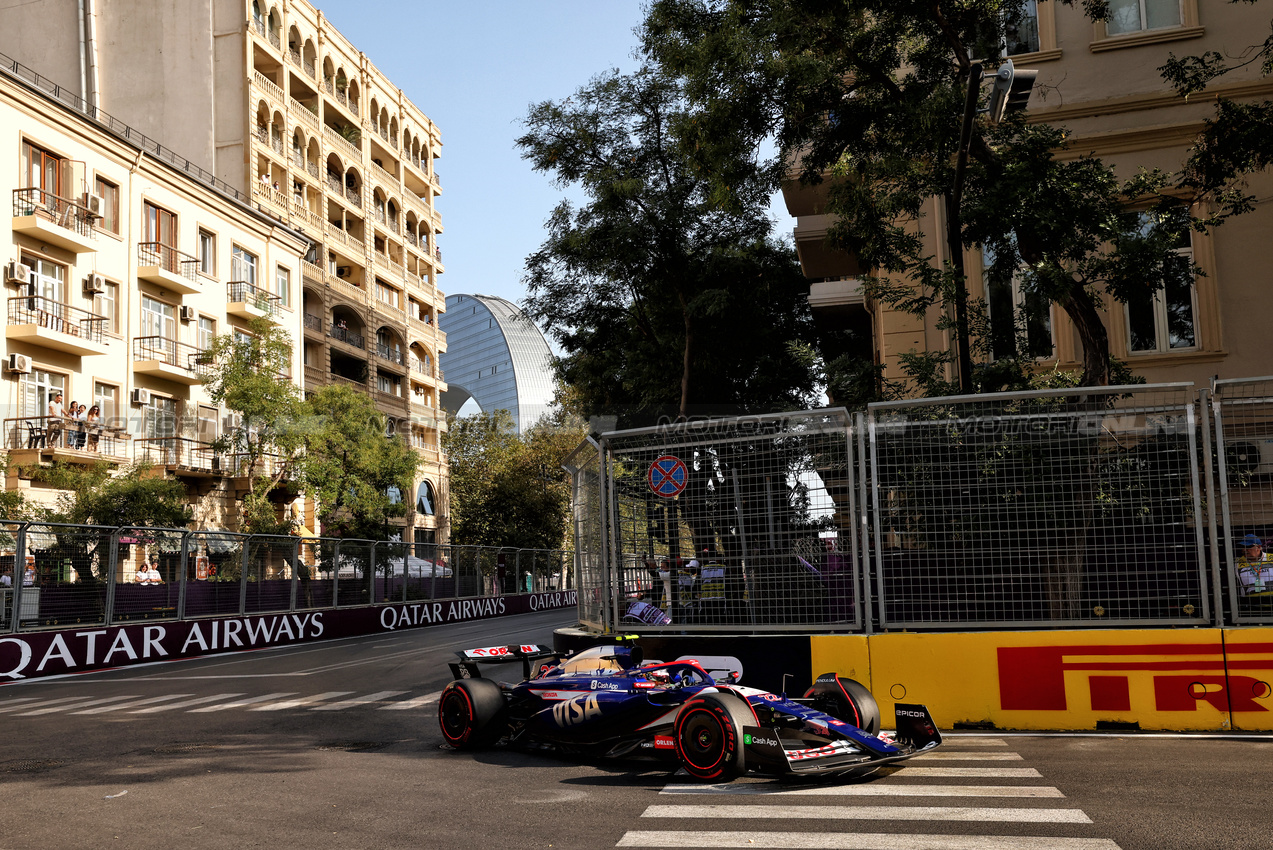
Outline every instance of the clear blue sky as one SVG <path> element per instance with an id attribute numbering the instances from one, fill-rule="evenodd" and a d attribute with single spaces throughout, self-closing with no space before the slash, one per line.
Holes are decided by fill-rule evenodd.
<path id="1" fill-rule="evenodd" d="M 531 103 L 566 98 L 595 75 L 609 69 L 634 70 L 635 29 L 642 17 L 641 3 L 624 0 L 556 0 L 540 3 L 481 0 L 475 2 L 400 0 L 313 0 L 330 21 L 439 126 L 444 147 L 437 168 L 444 190 L 437 203 L 445 229 L 438 241 L 447 268 L 438 285 L 446 294 L 471 293 L 497 295 L 518 303 L 526 293 L 521 282 L 525 258 L 543 243 L 543 222 L 563 196 L 546 175 L 534 173 L 513 147 Z M 786 219 L 778 228 L 789 234 L 794 222 Z M 779 203 L 774 211 L 786 216 Z"/>

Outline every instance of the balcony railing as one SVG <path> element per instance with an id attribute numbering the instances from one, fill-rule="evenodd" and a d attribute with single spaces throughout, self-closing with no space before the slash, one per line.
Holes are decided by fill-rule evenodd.
<path id="1" fill-rule="evenodd" d="M 95 233 L 89 211 L 73 200 L 58 196 L 39 188 L 15 189 L 13 197 L 13 217 L 33 215 L 46 220 L 86 238 L 95 239 Z"/>
<path id="2" fill-rule="evenodd" d="M 104 335 L 107 319 L 84 309 L 68 305 L 47 297 L 28 295 L 8 299 L 8 325 L 34 325 L 71 336 L 82 338 L 90 342 L 100 344 L 104 342 Z"/>
<path id="3" fill-rule="evenodd" d="M 306 313 L 304 316 L 304 326 L 306 329 L 315 331 L 321 333 L 323 329 L 323 321 L 322 317 L 316 316 Z"/>
<path id="4" fill-rule="evenodd" d="M 343 322 L 339 322 L 328 329 L 328 336 L 331 338 L 359 349 L 365 350 L 365 340 L 361 335 L 349 330 L 345 327 Z"/>
<path id="5" fill-rule="evenodd" d="M 145 267 L 156 267 L 191 281 L 198 281 L 199 259 L 160 242 L 144 242 L 138 244 L 138 265 Z"/>
<path id="6" fill-rule="evenodd" d="M 228 302 L 232 304 L 247 304 L 259 310 L 272 317 L 278 314 L 281 302 L 280 296 L 274 295 L 250 283 L 243 281 L 235 281 L 227 284 Z"/>
<path id="7" fill-rule="evenodd" d="M 383 343 L 377 342 L 375 351 L 376 355 L 380 358 L 399 365 L 404 365 L 404 351 L 400 348 L 392 347 Z"/>
<path id="8" fill-rule="evenodd" d="M 280 103 L 284 101 L 284 94 L 282 89 L 275 83 L 259 71 L 254 71 L 253 76 L 253 81 L 266 93 Z"/>
<path id="9" fill-rule="evenodd" d="M 345 186 L 345 195 L 348 200 L 355 205 L 361 205 L 361 189 L 358 187 L 353 187 Z"/>
<path id="10" fill-rule="evenodd" d="M 160 336 L 146 336 L 133 338 L 133 361 L 158 361 L 178 369 L 183 369 L 192 374 L 201 376 L 206 375 L 211 366 L 206 349 Z"/>
<path id="11" fill-rule="evenodd" d="M 319 176 L 319 168 L 317 162 L 309 161 L 306 165 L 306 169 L 311 176 L 317 179 Z"/>
<path id="12" fill-rule="evenodd" d="M 210 443 L 182 437 L 148 437 L 134 439 L 134 461 L 156 465 L 212 474 L 221 472 L 221 456 L 216 453 Z"/>
<path id="13" fill-rule="evenodd" d="M 314 63 L 307 60 L 303 59 L 301 64 L 304 71 L 311 79 L 316 79 L 316 68 Z"/>
<path id="14" fill-rule="evenodd" d="M 33 416 L 3 419 L 5 448 L 10 450 L 59 448 L 126 459 L 128 434 L 125 429 L 78 421 L 63 417 Z"/>
<path id="15" fill-rule="evenodd" d="M 298 49 L 289 45 L 287 53 L 287 57 L 294 65 L 301 66 L 301 55 Z"/>
<path id="16" fill-rule="evenodd" d="M 356 145 L 343 137 L 334 129 L 330 126 L 324 126 L 323 131 L 325 139 L 334 146 L 353 157 L 361 158 L 362 154 L 361 145 Z"/>
<path id="17" fill-rule="evenodd" d="M 280 34 L 276 29 L 268 32 L 267 37 L 271 45 L 275 48 L 281 50 L 281 38 Z"/>

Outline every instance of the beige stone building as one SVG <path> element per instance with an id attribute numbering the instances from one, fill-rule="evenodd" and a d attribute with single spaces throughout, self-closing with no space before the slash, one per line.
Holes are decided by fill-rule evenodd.
<path id="1" fill-rule="evenodd" d="M 1094 153 L 1127 178 L 1140 167 L 1179 171 L 1191 143 L 1220 96 L 1237 100 L 1264 100 L 1273 95 L 1273 79 L 1260 78 L 1258 63 L 1235 73 L 1186 103 L 1165 85 L 1157 70 L 1171 54 L 1186 55 L 1212 50 L 1234 57 L 1269 34 L 1267 9 L 1205 0 L 1139 0 L 1111 5 L 1117 12 L 1109 23 L 1092 24 L 1079 8 L 1050 0 L 1025 2 L 1034 26 L 1024 26 L 1021 41 L 1012 48 L 1014 64 L 1039 71 L 1029 106 L 1028 118 L 1070 129 L 1070 157 Z M 1273 360 L 1266 343 L 1273 317 L 1273 304 L 1268 296 L 1273 275 L 1264 259 L 1263 240 L 1273 233 L 1273 175 L 1261 174 L 1251 179 L 1250 192 L 1257 197 L 1256 210 L 1178 248 L 1205 270 L 1189 291 L 1162 291 L 1133 305 L 1107 301 L 1104 316 L 1113 354 L 1150 382 L 1189 381 L 1204 387 L 1213 375 L 1230 378 L 1273 374 Z M 884 364 L 888 378 L 900 379 L 898 356 L 912 350 L 952 350 L 950 333 L 938 330 L 935 310 L 922 320 L 866 300 L 857 279 L 863 272 L 850 257 L 827 246 L 823 190 L 791 184 L 783 190 L 788 208 L 797 219 L 795 238 L 804 272 L 811 281 L 810 301 L 825 323 L 869 330 L 876 362 Z M 1080 369 L 1081 346 L 1066 314 L 1057 306 L 1044 307 L 1029 324 L 1029 345 L 1043 368 Z M 992 324 L 1021 319 L 1026 305 L 1019 290 L 1006 286 L 986 290 L 979 251 L 966 251 L 970 298 L 986 298 Z M 936 198 L 925 209 L 926 250 L 941 263 L 947 258 L 944 211 Z"/>
<path id="2" fill-rule="evenodd" d="M 446 301 L 436 282 L 443 269 L 436 239 L 443 229 L 434 202 L 442 190 L 433 164 L 442 149 L 438 127 L 311 5 L 301 0 L 130 0 L 107 5 L 96 0 L 70 3 L 41 0 L 0 10 L 0 50 L 69 89 L 244 193 L 258 210 L 310 241 L 286 291 L 265 287 L 297 329 L 299 361 L 297 374 L 307 391 L 339 381 L 366 391 L 391 419 L 393 429 L 422 453 L 425 466 L 410 498 L 407 538 L 444 542 L 447 466 L 440 449 L 442 375 L 437 364 L 447 345 L 436 320 Z"/>
<path id="3" fill-rule="evenodd" d="M 120 122 L 91 121 L 71 96 L 6 60 L 0 72 L 0 171 L 7 175 L 12 211 L 0 219 L 7 307 L 0 384 L 4 447 L 9 461 L 6 489 L 21 488 L 32 501 L 52 503 L 57 495 L 35 471 L 56 461 L 85 466 L 104 460 L 115 468 L 142 459 L 187 483 L 201 527 L 236 527 L 235 497 L 249 486 L 239 457 L 214 454 L 210 445 L 232 424 L 229 413 L 211 402 L 203 388 L 206 365 L 200 356 L 216 335 L 247 332 L 251 319 L 267 316 L 292 333 L 294 357 L 287 377 L 300 381 L 300 325 L 296 303 L 308 239 L 252 205 L 249 197 L 183 161 L 163 156 L 153 142 Z M 74 402 L 86 410 L 83 424 L 70 417 Z"/>

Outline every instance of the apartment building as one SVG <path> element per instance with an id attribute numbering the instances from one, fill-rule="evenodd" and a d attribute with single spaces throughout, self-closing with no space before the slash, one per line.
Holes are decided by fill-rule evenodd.
<path id="1" fill-rule="evenodd" d="M 202 387 L 209 364 L 202 355 L 216 335 L 248 333 L 251 320 L 264 316 L 293 331 L 294 355 L 288 377 L 299 381 L 301 347 L 296 302 L 308 239 L 252 206 L 248 197 L 189 163 L 168 155 L 152 140 L 104 114 L 89 118 L 81 101 L 5 58 L 0 70 L 0 173 L 10 174 L 11 214 L 0 218 L 6 304 L 2 381 L 3 439 L 9 462 L 6 489 L 21 488 L 33 501 L 53 503 L 58 493 L 41 482 L 38 470 L 54 463 L 123 465 L 143 460 L 184 481 L 195 494 L 196 521 L 206 527 L 236 527 L 235 497 L 249 485 L 237 457 L 215 455 L 211 447 L 232 416 L 212 403 Z M 95 426 L 80 426 L 67 419 L 73 402 L 99 413 Z"/>
<path id="2" fill-rule="evenodd" d="M 1092 24 L 1079 7 L 1048 0 L 1024 0 L 1027 18 L 1009 52 L 1017 68 L 1038 69 L 1027 118 L 1070 129 L 1068 157 L 1093 154 L 1114 167 L 1121 178 L 1132 177 L 1140 167 L 1178 171 L 1203 121 L 1213 113 L 1216 97 L 1261 101 L 1273 96 L 1273 79 L 1261 78 L 1257 62 L 1186 102 L 1165 85 L 1157 70 L 1169 57 L 1215 51 L 1232 58 L 1269 35 L 1268 12 L 1242 4 L 1209 3 L 1196 0 L 1135 0 L 1114 4 L 1110 22 Z M 1211 378 L 1269 375 L 1271 363 L 1264 341 L 1273 318 L 1273 305 L 1267 297 L 1271 277 L 1261 244 L 1273 228 L 1273 174 L 1253 176 L 1249 189 L 1257 198 L 1255 211 L 1230 221 L 1209 235 L 1195 234 L 1177 249 L 1205 271 L 1189 289 L 1163 290 L 1128 305 L 1106 299 L 1104 316 L 1113 354 L 1150 382 L 1191 381 L 1202 387 Z M 788 210 L 797 217 L 796 242 L 804 272 L 811 282 L 810 301 L 821 321 L 833 326 L 852 325 L 870 333 L 876 363 L 884 364 L 887 377 L 900 380 L 899 356 L 911 350 L 953 350 L 949 331 L 939 329 L 937 309 L 920 318 L 865 299 L 855 258 L 832 248 L 826 241 L 825 187 L 804 187 L 792 182 L 783 189 Z M 965 251 L 970 297 L 986 299 L 992 330 L 1024 324 L 1029 348 L 1042 368 L 1080 369 L 1081 345 L 1067 316 L 1057 305 L 1031 304 L 1014 282 L 986 286 L 980 251 Z M 942 202 L 934 198 L 925 209 L 925 248 L 940 264 L 948 258 Z M 1011 344 L 1011 333 L 995 334 Z"/>
<path id="3" fill-rule="evenodd" d="M 421 453 L 424 463 L 404 532 L 419 541 L 444 541 L 447 467 L 439 442 L 446 421 L 438 403 L 446 386 L 437 360 L 447 346 L 437 318 L 445 309 L 445 295 L 436 286 L 443 269 L 437 238 L 443 228 L 434 203 L 442 191 L 434 164 L 441 151 L 439 128 L 313 6 L 302 0 L 133 0 L 112 4 L 108 16 L 97 0 L 77 4 L 36 3 L 0 10 L 0 49 L 52 79 L 80 83 L 75 93 L 181 154 L 247 196 L 255 208 L 311 242 L 285 291 L 266 287 L 286 316 L 296 319 L 301 380 L 307 390 L 341 382 L 369 393 L 397 433 Z"/>

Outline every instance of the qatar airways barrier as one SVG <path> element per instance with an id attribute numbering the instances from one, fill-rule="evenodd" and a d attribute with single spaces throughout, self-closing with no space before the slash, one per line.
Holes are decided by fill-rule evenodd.
<path id="1" fill-rule="evenodd" d="M 146 623 L 0 636 L 0 683 L 212 654 L 374 634 L 578 606 L 575 590 L 507 595 L 471 599 L 435 600 L 351 608 Z"/>

